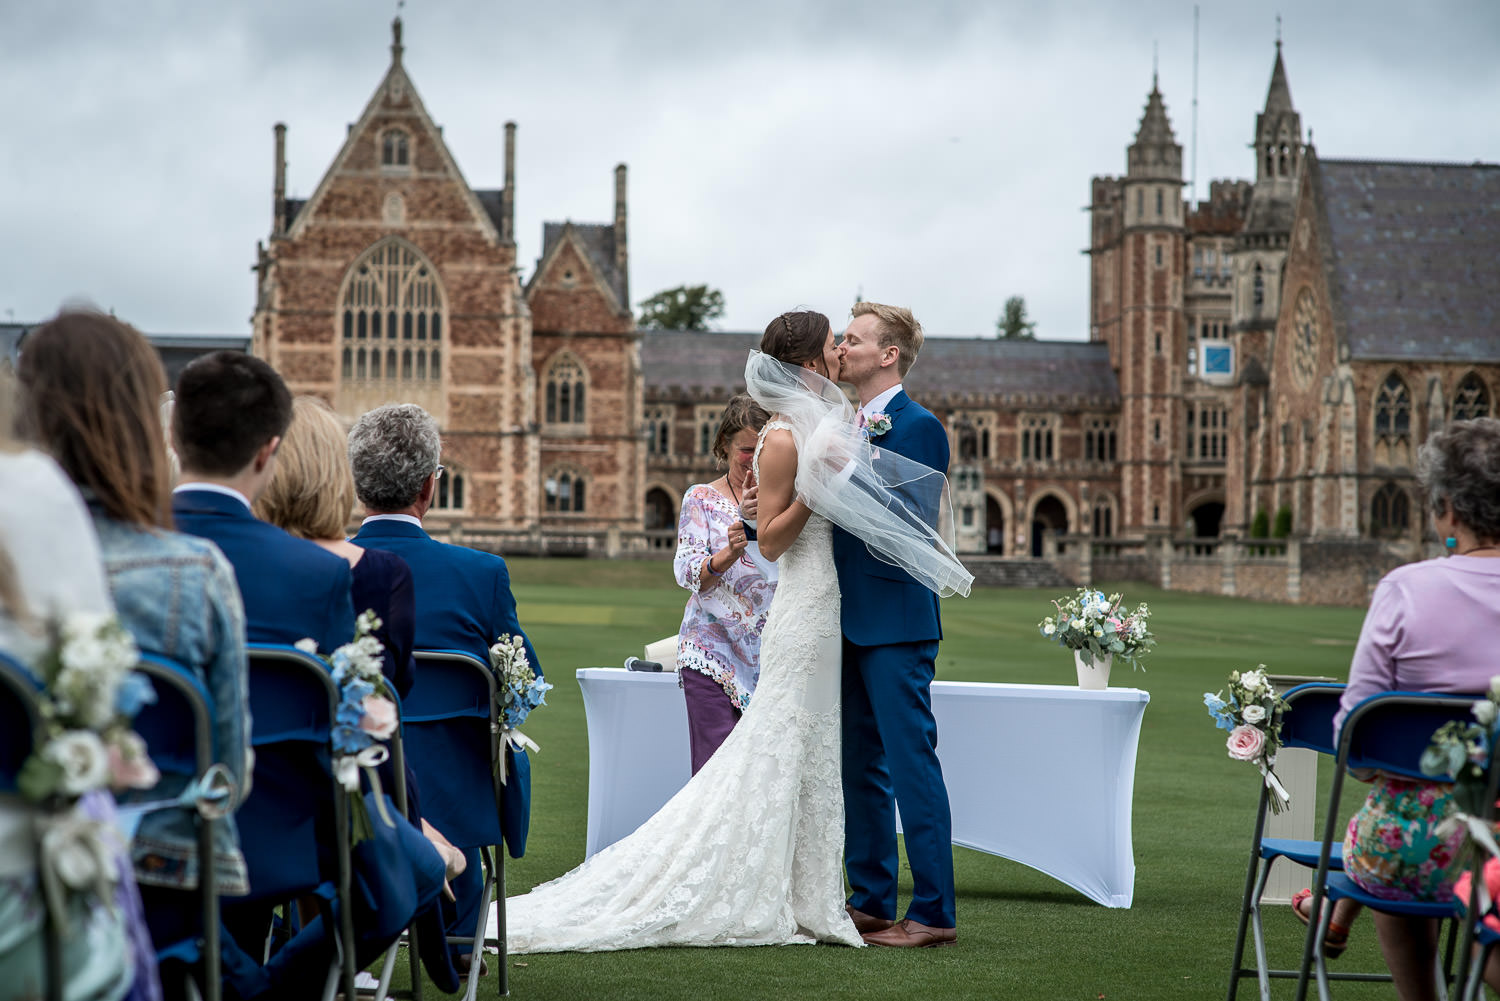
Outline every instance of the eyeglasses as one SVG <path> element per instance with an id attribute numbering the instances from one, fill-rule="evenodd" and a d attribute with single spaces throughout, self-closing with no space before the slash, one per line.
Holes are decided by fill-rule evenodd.
<path id="1" fill-rule="evenodd" d="M 445 467 L 440 464 L 435 469 L 432 475 L 433 480 L 435 482 L 441 479 L 445 469 Z"/>

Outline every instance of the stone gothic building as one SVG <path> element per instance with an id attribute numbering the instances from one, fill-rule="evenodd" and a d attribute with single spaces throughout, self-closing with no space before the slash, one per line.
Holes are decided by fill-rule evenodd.
<path id="1" fill-rule="evenodd" d="M 259 247 L 251 349 L 281 371 L 294 392 L 320 395 L 348 420 L 383 402 L 415 402 L 432 412 L 442 427 L 446 468 L 432 524 L 504 550 L 587 546 L 580 534 L 640 529 L 643 517 L 645 443 L 639 434 L 642 391 L 638 338 L 629 301 L 625 166 L 614 170 L 615 218 L 608 224 L 546 223 L 541 255 L 523 288 L 515 235 L 516 127 L 506 123 L 503 188 L 471 189 L 406 71 L 399 18 L 394 24 L 389 67 L 311 197 L 296 201 L 285 196 L 286 127 L 276 125 L 273 211 L 269 241 Z"/>

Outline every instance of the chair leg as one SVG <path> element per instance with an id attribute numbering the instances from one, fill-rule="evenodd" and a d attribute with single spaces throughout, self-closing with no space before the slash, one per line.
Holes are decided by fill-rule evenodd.
<path id="1" fill-rule="evenodd" d="M 492 880 L 489 872 L 486 872 L 482 880 L 481 893 L 477 923 L 472 942 L 472 949 L 470 967 L 464 1001 L 475 1001 L 483 960 Z M 482 867 L 488 868 L 488 856 L 483 848 L 480 853 Z"/>
<path id="2" fill-rule="evenodd" d="M 1334 902 L 1325 898 L 1316 925 L 1316 930 L 1313 942 L 1313 959 L 1320 1001 L 1330 1001 L 1330 991 L 1324 952 L 1324 943 L 1334 910 Z"/>
<path id="3" fill-rule="evenodd" d="M 1271 1001 L 1269 967 L 1264 936 L 1261 905 L 1261 899 L 1274 860 L 1269 860 L 1261 866 L 1250 903 L 1249 921 L 1252 929 L 1258 981 L 1261 1001 Z"/>
<path id="4" fill-rule="evenodd" d="M 498 950 L 499 996 L 504 997 L 509 996 L 508 975 L 508 954 L 506 908 L 505 848 L 503 844 L 492 847 L 494 858 L 493 871 L 495 883 L 495 898 L 497 905 L 496 935 Z"/>

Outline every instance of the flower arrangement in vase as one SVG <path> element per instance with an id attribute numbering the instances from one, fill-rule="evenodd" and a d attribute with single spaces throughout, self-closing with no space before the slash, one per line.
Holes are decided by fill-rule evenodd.
<path id="1" fill-rule="evenodd" d="M 1148 626 L 1150 614 L 1148 606 L 1142 602 L 1133 610 L 1125 609 L 1121 594 L 1106 596 L 1101 591 L 1080 587 L 1074 596 L 1052 601 L 1057 614 L 1043 619 L 1037 626 L 1043 636 L 1074 652 L 1080 687 L 1101 689 L 1107 686 L 1109 669 L 1116 655 L 1133 667 L 1143 669 L 1140 659 L 1154 647 L 1156 641 Z"/>

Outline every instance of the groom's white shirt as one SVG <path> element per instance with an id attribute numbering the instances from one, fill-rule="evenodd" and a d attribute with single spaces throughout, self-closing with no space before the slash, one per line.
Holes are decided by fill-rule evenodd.
<path id="1" fill-rule="evenodd" d="M 871 414 L 884 412 L 885 408 L 895 396 L 903 390 L 902 384 L 898 383 L 879 394 L 867 404 L 859 408 L 856 415 L 863 415 L 867 421 Z"/>

